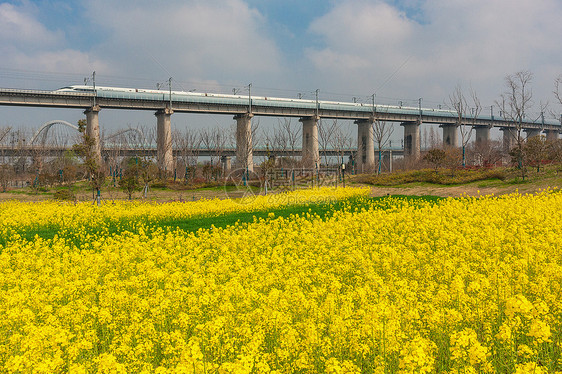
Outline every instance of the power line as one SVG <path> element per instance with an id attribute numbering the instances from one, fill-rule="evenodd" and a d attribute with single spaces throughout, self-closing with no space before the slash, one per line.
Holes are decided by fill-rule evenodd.
<path id="1" fill-rule="evenodd" d="M 92 73 L 65 73 L 38 71 L 0 67 L 0 79 L 6 79 L 24 81 L 56 82 L 58 85 L 83 84 L 83 79 Z M 205 81 L 185 81 L 178 79 L 174 79 L 174 86 L 183 91 L 212 92 L 227 94 L 231 94 L 234 87 L 242 90 L 247 84 L 227 84 Z M 96 76 L 97 85 L 128 87 L 142 85 L 146 88 L 154 88 L 157 82 L 153 79 L 129 76 L 105 75 L 98 72 Z M 280 97 L 295 97 L 302 96 L 303 99 L 314 100 L 316 90 L 307 90 L 285 89 L 258 85 L 252 87 L 259 92 L 255 96 L 268 96 L 271 92 Z M 318 90 L 322 100 L 354 102 L 368 104 L 372 95 L 347 93 Z M 389 97 L 377 94 L 377 104 L 397 105 L 401 102 L 403 106 L 416 106 L 417 98 L 410 99 L 406 98 Z M 379 88 L 387 84 L 410 59 L 409 57 L 387 78 Z M 437 106 L 443 103 L 424 99 L 425 103 Z"/>
<path id="2" fill-rule="evenodd" d="M 389 76 L 387 78 L 375 91 L 376 92 L 380 91 L 403 67 L 407 64 L 410 59 L 411 59 L 412 55 L 409 55 L 402 64 Z"/>

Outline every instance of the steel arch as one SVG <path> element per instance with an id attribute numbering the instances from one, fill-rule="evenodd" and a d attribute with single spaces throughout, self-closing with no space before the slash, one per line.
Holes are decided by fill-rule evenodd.
<path id="1" fill-rule="evenodd" d="M 139 129 L 135 128 L 129 128 L 127 129 L 121 130 L 116 132 L 116 133 L 109 135 L 104 138 L 104 142 L 108 140 L 130 132 L 132 132 L 136 133 L 139 140 L 138 145 L 143 145 L 145 141 L 144 136 L 144 135 Z"/>
<path id="2" fill-rule="evenodd" d="M 48 132 L 52 126 L 56 125 L 58 124 L 63 125 L 78 131 L 78 126 L 72 124 L 66 121 L 60 120 L 52 120 L 54 121 L 49 121 L 43 124 L 32 137 L 30 144 L 34 144 L 41 133 L 43 132 L 41 140 L 41 145 L 45 145 L 45 144 L 47 137 Z"/>

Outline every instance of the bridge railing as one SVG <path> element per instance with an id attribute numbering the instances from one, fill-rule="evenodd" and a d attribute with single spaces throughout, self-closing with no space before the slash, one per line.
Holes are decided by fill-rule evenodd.
<path id="1" fill-rule="evenodd" d="M 109 104 L 114 103 L 116 107 L 127 107 L 126 103 L 119 103 L 120 100 L 133 102 L 156 103 L 156 107 L 171 99 L 172 103 L 186 103 L 212 107 L 217 110 L 215 106 L 221 106 L 221 113 L 237 113 L 251 102 L 253 107 L 259 112 L 258 108 L 270 108 L 278 115 L 290 115 L 282 109 L 297 111 L 291 115 L 302 115 L 299 111 L 311 111 L 315 110 L 324 111 L 328 118 L 333 118 L 334 111 L 349 114 L 349 119 L 353 119 L 354 113 L 363 119 L 367 113 L 373 113 L 377 119 L 377 115 L 389 114 L 385 120 L 393 121 L 412 120 L 418 117 L 433 123 L 439 123 L 439 118 L 451 124 L 457 116 L 457 112 L 447 109 L 421 108 L 381 104 L 377 105 L 371 105 L 364 103 L 355 103 L 328 101 L 323 100 L 316 102 L 312 100 L 266 97 L 249 97 L 208 93 L 172 93 L 170 99 L 170 93 L 165 91 L 157 92 L 144 92 L 140 90 L 136 92 L 100 90 L 95 93 L 89 92 L 84 92 L 33 90 L 9 88 L 0 88 L 0 95 L 11 96 L 23 95 L 65 98 L 89 99 L 95 97 L 107 100 Z M 493 115 L 480 114 L 474 119 L 467 113 L 463 120 L 466 125 L 470 125 L 472 121 L 476 121 L 478 125 L 485 125 L 489 123 L 495 126 L 513 126 L 511 121 L 499 115 Z M 523 124 L 533 127 L 548 126 L 552 128 L 562 126 L 561 122 L 556 119 L 544 119 L 540 116 L 524 119 Z M 35 101 L 25 105 L 38 105 Z M 139 108 L 135 109 L 156 109 L 154 108 Z M 266 111 L 260 114 L 267 115 Z M 204 110 L 199 107 L 198 111 Z"/>

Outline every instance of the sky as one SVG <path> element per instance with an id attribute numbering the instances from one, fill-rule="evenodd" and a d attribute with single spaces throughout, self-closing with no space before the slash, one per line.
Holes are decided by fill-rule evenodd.
<path id="1" fill-rule="evenodd" d="M 445 106 L 456 86 L 475 91 L 487 111 L 505 90 L 505 76 L 527 69 L 533 73 L 532 89 L 535 106 L 548 102 L 551 112 L 559 116 L 562 109 L 553 96 L 554 81 L 562 72 L 562 0 L 169 0 L 165 2 L 145 0 L 12 0 L 0 2 L 0 87 L 40 89 L 54 89 L 71 84 L 81 84 L 96 71 L 96 85 L 154 88 L 172 76 L 173 88 L 201 92 L 244 93 L 251 82 L 253 95 L 312 98 L 318 88 L 320 100 L 365 101 L 375 93 L 378 103 L 416 105 L 420 97 L 424 107 Z M 84 115 L 78 110 L 0 107 L 0 126 L 25 126 L 37 128 L 44 122 L 57 119 L 74 123 Z M 150 112 L 101 111 L 100 125 L 108 130 L 139 125 L 155 125 L 155 118 Z M 174 115 L 171 123 L 179 127 L 228 126 L 234 121 L 228 116 Z"/>

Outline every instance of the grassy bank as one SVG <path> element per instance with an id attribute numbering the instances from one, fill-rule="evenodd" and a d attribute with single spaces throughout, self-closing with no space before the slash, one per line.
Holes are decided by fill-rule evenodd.
<path id="1" fill-rule="evenodd" d="M 413 184 L 424 185 L 424 184 L 444 187 L 451 186 L 476 185 L 484 187 L 491 186 L 497 187 L 517 185 L 541 185 L 545 182 L 551 182 L 555 184 L 562 182 L 562 169 L 557 165 L 548 165 L 543 167 L 538 171 L 533 168 L 527 168 L 524 174 L 520 169 L 514 168 L 503 168 L 453 169 L 426 169 L 402 171 L 397 171 L 392 173 L 374 174 L 364 174 L 353 176 L 350 181 L 353 183 L 361 183 L 375 186 L 394 187 L 408 186 Z"/>
<path id="2" fill-rule="evenodd" d="M 388 197 L 363 197 L 338 200 L 326 203 L 311 203 L 287 205 L 279 207 L 247 212 L 247 211 L 194 216 L 187 218 L 176 219 L 172 218 L 155 219 L 145 216 L 140 216 L 133 219 L 127 218 L 109 222 L 101 228 L 91 228 L 79 235 L 63 226 L 49 223 L 26 227 L 22 227 L 17 233 L 23 240 L 34 240 L 35 238 L 52 239 L 56 237 L 68 239 L 78 246 L 86 235 L 96 236 L 101 229 L 105 235 L 113 235 L 128 231 L 135 232 L 140 228 L 153 232 L 162 229 L 166 231 L 180 229 L 186 232 L 196 232 L 201 229 L 206 230 L 213 228 L 223 228 L 237 224 L 246 224 L 261 219 L 272 219 L 280 217 L 287 218 L 294 215 L 307 216 L 315 216 L 324 219 L 332 216 L 335 212 L 344 210 L 351 211 L 360 211 L 374 205 L 382 209 L 387 209 L 398 201 L 403 200 L 412 203 L 433 202 L 435 203 L 443 199 L 436 196 L 408 196 L 397 195 Z M 6 237 L 0 237 L 0 245 L 6 245 L 10 239 Z"/>

